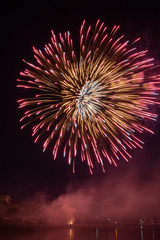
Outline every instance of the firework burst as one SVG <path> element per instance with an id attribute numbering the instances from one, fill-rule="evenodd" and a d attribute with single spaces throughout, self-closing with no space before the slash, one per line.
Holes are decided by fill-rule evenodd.
<path id="1" fill-rule="evenodd" d="M 94 28 L 89 27 L 85 27 L 85 19 L 80 27 L 80 54 L 76 54 L 74 49 L 72 40 L 69 32 L 65 32 L 63 36 L 61 32 L 57 38 L 52 30 L 51 44 L 45 45 L 44 52 L 33 47 L 34 55 L 37 62 L 35 65 L 24 61 L 30 67 L 20 74 L 23 79 L 17 79 L 18 83 L 18 87 L 28 88 L 37 93 L 32 97 L 18 100 L 19 108 L 28 108 L 20 122 L 25 121 L 21 128 L 29 124 L 34 123 L 32 129 L 35 143 L 43 134 L 43 150 L 45 151 L 49 143 L 53 145 L 53 158 L 56 159 L 58 149 L 63 149 L 63 156 L 68 158 L 68 163 L 73 165 L 73 173 L 75 170 L 75 160 L 79 154 L 80 159 L 87 162 L 91 173 L 94 166 L 95 159 L 101 164 L 103 172 L 105 171 L 103 162 L 107 160 L 111 164 L 117 165 L 117 161 L 121 157 L 127 161 L 131 156 L 127 150 L 138 147 L 142 148 L 143 143 L 136 135 L 137 131 L 141 133 L 145 130 L 152 133 L 154 132 L 142 125 L 142 120 L 147 119 L 156 120 L 157 115 L 150 112 L 149 105 L 160 103 L 156 99 L 160 81 L 160 75 L 151 74 L 152 71 L 147 71 L 154 67 L 154 58 L 146 58 L 147 51 L 137 51 L 135 45 L 140 38 L 131 43 L 123 40 L 124 36 L 116 37 L 116 33 L 120 26 L 114 26 L 112 30 L 107 33 L 107 27 L 98 20 Z"/>

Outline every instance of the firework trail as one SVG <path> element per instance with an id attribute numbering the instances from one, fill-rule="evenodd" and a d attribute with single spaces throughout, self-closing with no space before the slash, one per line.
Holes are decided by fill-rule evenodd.
<path id="1" fill-rule="evenodd" d="M 49 143 L 53 143 L 53 158 L 56 159 L 58 149 L 63 149 L 63 156 L 68 158 L 68 163 L 73 165 L 73 173 L 75 170 L 75 161 L 78 155 L 82 158 L 80 159 L 87 162 L 91 173 L 92 173 L 95 158 L 101 165 L 103 171 L 105 171 L 103 162 L 107 160 L 111 164 L 117 166 L 117 162 L 121 156 L 127 161 L 131 157 L 128 150 L 138 147 L 142 148 L 143 143 L 137 136 L 137 132 L 142 133 L 144 130 L 153 133 L 152 131 L 144 126 L 141 120 L 149 119 L 156 120 L 157 115 L 150 112 L 149 106 L 155 104 L 160 104 L 156 99 L 158 94 L 155 91 L 159 90 L 160 79 L 160 75 L 153 74 L 151 70 L 154 65 L 154 59 L 146 57 L 147 50 L 141 51 L 136 50 L 135 43 L 141 39 L 139 38 L 131 43 L 123 40 L 124 36 L 116 37 L 116 33 L 120 26 L 114 26 L 112 30 L 107 33 L 107 27 L 98 20 L 94 28 L 89 27 L 85 27 L 85 19 L 80 27 L 80 55 L 76 54 L 74 49 L 72 40 L 69 31 L 64 33 L 64 36 L 60 33 L 58 37 L 52 31 L 51 43 L 45 45 L 44 52 L 33 47 L 34 55 L 37 62 L 36 65 L 26 62 L 30 68 L 20 73 L 23 79 L 17 79 L 19 87 L 30 89 L 36 94 L 32 97 L 18 100 L 19 108 L 26 108 L 26 112 L 19 122 L 25 121 L 21 128 L 29 124 L 34 123 L 32 136 L 35 137 L 35 143 L 43 134 L 43 150 L 45 151 Z"/>

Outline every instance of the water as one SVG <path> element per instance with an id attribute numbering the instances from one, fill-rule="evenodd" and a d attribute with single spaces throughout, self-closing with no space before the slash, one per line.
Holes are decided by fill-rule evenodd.
<path id="1" fill-rule="evenodd" d="M 159 240 L 160 238 L 160 227 L 153 228 L 152 226 L 145 227 L 139 226 L 133 226 L 128 228 L 120 226 L 116 226 L 118 227 L 108 229 L 95 227 L 91 228 L 58 228 L 51 230 L 42 230 L 31 232 L 18 232 L 10 233 L 6 232 L 4 233 L 0 232 L 0 239 L 3 240 Z"/>

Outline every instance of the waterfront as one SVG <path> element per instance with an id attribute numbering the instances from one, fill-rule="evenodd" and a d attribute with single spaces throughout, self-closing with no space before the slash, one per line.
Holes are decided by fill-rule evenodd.
<path id="1" fill-rule="evenodd" d="M 160 225 L 146 225 L 128 224 L 130 225 L 124 224 L 120 224 L 113 226 L 97 226 L 99 227 L 86 225 L 72 226 L 53 226 L 37 227 L 32 228 L 26 225 L 23 229 L 21 228 L 11 229 L 5 229 L 0 232 L 0 238 L 7 240 L 41 240 L 160 240 Z"/>

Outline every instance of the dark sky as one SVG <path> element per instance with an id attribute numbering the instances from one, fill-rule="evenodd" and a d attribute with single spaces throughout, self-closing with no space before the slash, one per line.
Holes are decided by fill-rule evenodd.
<path id="1" fill-rule="evenodd" d="M 115 24 L 121 24 L 121 32 L 125 34 L 128 39 L 135 39 L 140 36 L 142 39 L 141 44 L 143 49 L 148 48 L 151 56 L 160 62 L 160 22 L 159 5 L 151 1 L 146 1 L 145 5 L 134 1 L 121 1 L 110 3 L 106 0 L 105 4 L 101 1 L 82 2 L 78 1 L 65 2 L 61 1 L 42 1 L 29 3 L 27 0 L 22 6 L 22 1 L 13 1 L 10 3 L 6 1 L 1 9 L 2 23 L 1 34 L 4 41 L 1 46 L 1 59 L 4 65 L 1 69 L 1 83 L 2 94 L 1 111 L 3 110 L 1 129 L 1 140 L 3 140 L 3 145 L 1 145 L 0 172 L 0 194 L 9 194 L 16 199 L 21 199 L 30 196 L 36 192 L 44 192 L 52 198 L 56 197 L 65 192 L 68 185 L 72 183 L 73 189 L 75 189 L 89 181 L 99 181 L 103 182 L 103 177 L 113 178 L 118 176 L 122 177 L 125 172 L 137 171 L 137 175 L 138 181 L 143 182 L 150 181 L 152 170 L 159 166 L 160 158 L 160 116 L 157 123 L 152 124 L 155 131 L 155 135 L 145 134 L 145 143 L 144 150 L 136 150 L 133 154 L 133 158 L 129 164 L 122 161 L 117 168 L 109 167 L 105 177 L 98 168 L 95 171 L 94 176 L 90 176 L 87 165 L 79 163 L 76 174 L 72 175 L 72 168 L 69 167 L 64 160 L 53 161 L 51 153 L 47 151 L 43 154 L 41 143 L 34 144 L 31 135 L 31 128 L 28 127 L 21 131 L 19 122 L 22 112 L 17 107 L 16 101 L 23 96 L 23 91 L 16 88 L 16 80 L 19 76 L 19 72 L 24 70 L 26 66 L 22 61 L 23 58 L 30 62 L 34 61 L 32 51 L 32 46 L 43 49 L 45 43 L 49 42 L 51 37 L 50 30 L 53 29 L 57 34 L 69 30 L 73 37 L 73 41 L 79 41 L 79 29 L 83 19 L 87 20 L 88 24 L 94 24 L 99 17 L 107 26 L 111 27 Z M 156 110 L 160 113 L 160 109 Z"/>

